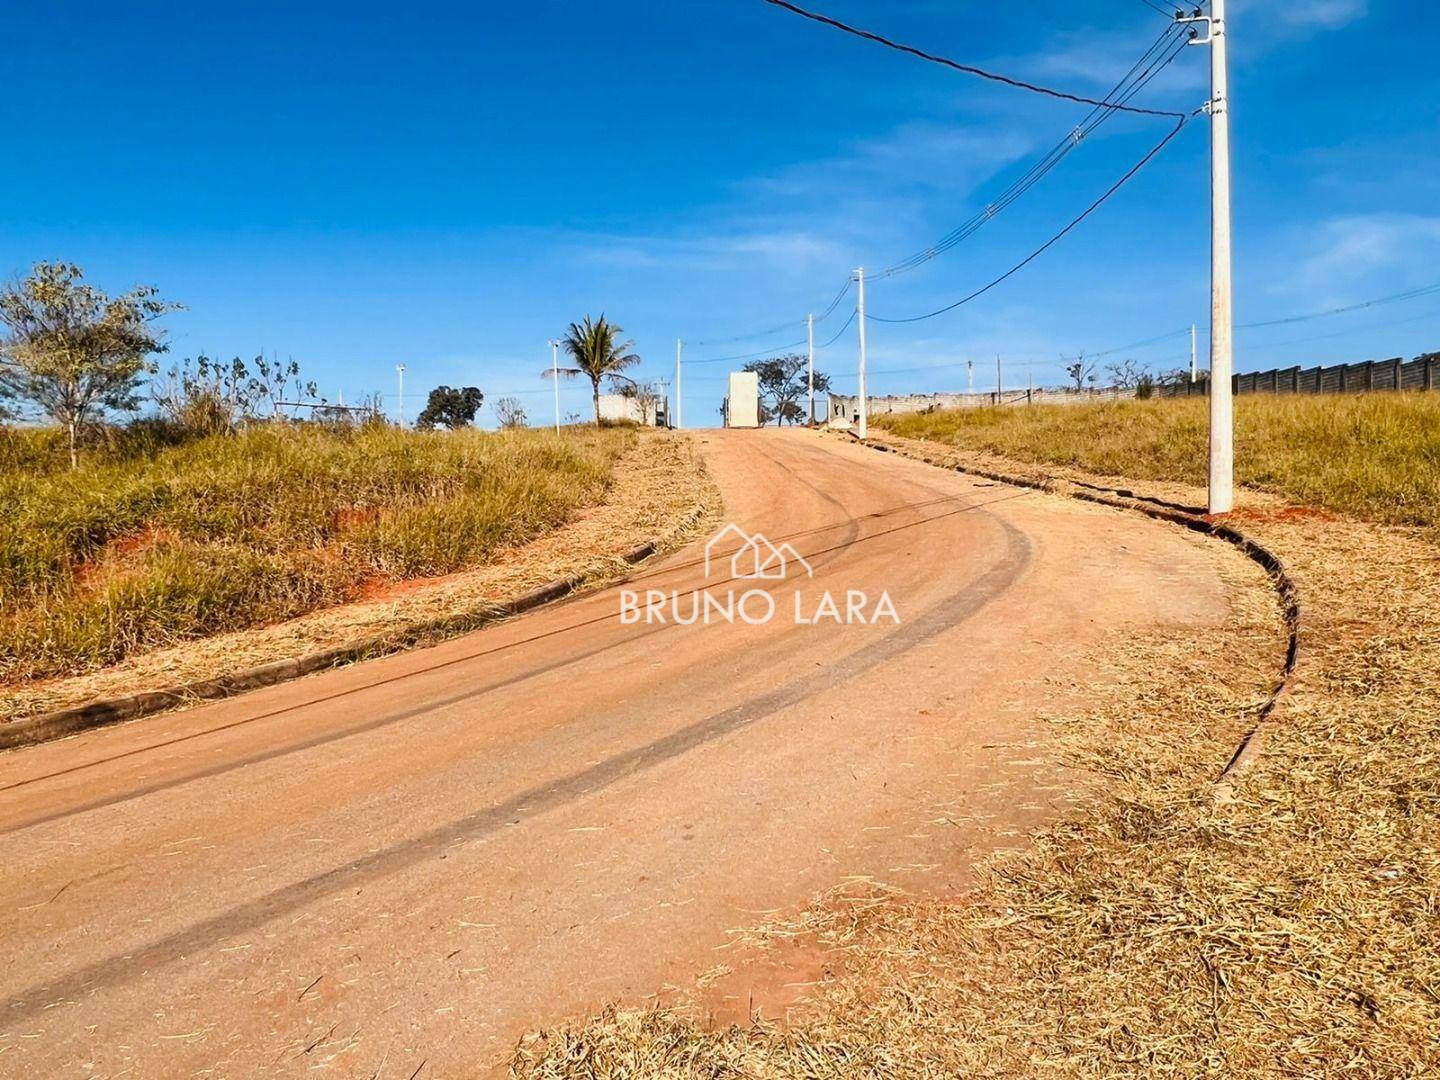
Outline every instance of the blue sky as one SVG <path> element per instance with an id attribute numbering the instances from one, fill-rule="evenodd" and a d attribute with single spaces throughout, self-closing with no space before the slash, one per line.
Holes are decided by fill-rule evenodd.
<path id="1" fill-rule="evenodd" d="M 406 363 L 409 395 L 441 383 L 480 385 L 489 399 L 521 392 L 535 421 L 549 421 L 546 341 L 586 312 L 606 312 L 635 338 L 649 376 L 670 376 L 677 336 L 695 361 L 763 349 L 803 338 L 803 328 L 733 344 L 702 345 L 778 326 L 824 308 L 854 266 L 883 267 L 929 244 L 983 205 L 1084 115 L 1085 108 L 997 87 L 837 34 L 754 0 L 429 5 L 257 3 L 214 12 L 174 3 L 19 3 L 10 5 L 2 60 L 5 163 L 0 170 L 0 271 L 16 274 L 43 257 L 77 261 L 107 289 L 149 282 L 190 309 L 169 319 L 172 355 L 293 355 L 329 397 L 395 392 L 394 364 Z M 1440 18 L 1429 5 L 1371 0 L 1231 1 L 1237 321 L 1250 322 L 1315 311 L 1440 281 L 1440 67 L 1433 60 Z M 1113 200 L 1044 257 L 974 304 L 922 324 L 870 327 L 871 393 L 964 389 L 964 359 L 976 360 L 976 389 L 992 387 L 995 355 L 1004 355 L 1008 383 L 1061 381 L 1061 353 L 1106 350 L 1208 318 L 1208 129 L 1202 117 Z M 1140 0 L 1008 5 L 811 0 L 830 13 L 953 57 L 1089 95 L 1103 94 L 1166 24 Z M 1079 212 L 1165 133 L 1167 120 L 1117 116 L 1029 194 L 962 245 L 913 273 L 872 284 L 869 310 L 891 316 L 925 311 L 963 295 L 1007 268 Z M 1440 350 L 1440 296 L 1239 335 L 1240 370 Z M 1190 110 L 1208 93 L 1208 49 L 1188 48 L 1136 104 Z M 686 422 L 713 423 L 728 363 L 687 367 Z M 819 358 L 842 390 L 853 386 L 854 328 Z M 1189 343 L 1177 337 L 1122 354 L 1164 369 L 1182 365 Z M 568 388 L 562 409 L 586 412 L 587 393 Z M 845 305 L 816 334 L 826 341 L 849 313 Z"/>

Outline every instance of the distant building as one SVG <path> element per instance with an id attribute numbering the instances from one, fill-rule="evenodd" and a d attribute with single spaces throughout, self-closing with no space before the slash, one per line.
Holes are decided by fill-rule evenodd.
<path id="1" fill-rule="evenodd" d="M 742 372 L 730 372 L 729 379 L 729 391 L 724 404 L 724 418 L 726 427 L 739 428 L 755 428 L 760 426 L 758 375 L 754 372 Z"/>
<path id="2" fill-rule="evenodd" d="M 602 394 L 599 399 L 599 413 L 602 421 L 634 423 L 641 426 L 668 426 L 668 398 L 663 396 L 651 401 L 643 402 L 638 397 L 620 394 Z"/>

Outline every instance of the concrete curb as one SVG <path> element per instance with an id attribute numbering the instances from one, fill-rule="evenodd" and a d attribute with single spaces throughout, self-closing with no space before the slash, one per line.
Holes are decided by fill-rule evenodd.
<path id="1" fill-rule="evenodd" d="M 1135 512 L 1223 540 L 1232 545 L 1265 570 L 1275 588 L 1287 634 L 1287 649 L 1280 680 L 1258 713 L 1255 722 L 1216 779 L 1222 784 L 1244 771 L 1257 755 L 1268 721 L 1293 686 L 1300 653 L 1302 618 L 1298 589 L 1282 560 L 1272 551 L 1233 526 L 1133 492 L 1044 476 L 1032 477 L 1004 473 L 961 464 L 942 464 L 891 446 L 867 441 L 864 445 L 873 450 L 893 453 L 935 466 L 1013 486 L 1022 487 Z"/>
<path id="2" fill-rule="evenodd" d="M 546 583 L 493 607 L 418 623 L 398 632 L 376 635 L 353 643 L 322 650 L 296 658 L 270 662 L 216 678 L 69 707 L 0 725 L 0 751 L 46 742 L 94 728 L 147 716 L 204 700 L 213 700 L 286 682 L 321 671 L 399 652 L 411 647 L 468 632 L 564 598 L 583 586 L 590 575 L 574 575 Z M 657 539 L 637 546 L 619 556 L 620 561 L 632 567 L 655 554 L 663 541 Z"/>

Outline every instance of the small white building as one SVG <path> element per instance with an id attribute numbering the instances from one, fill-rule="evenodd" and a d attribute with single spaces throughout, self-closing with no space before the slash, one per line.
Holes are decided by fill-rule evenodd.
<path id="1" fill-rule="evenodd" d="M 599 415 L 604 422 L 628 422 L 643 426 L 665 426 L 668 422 L 668 398 L 662 396 L 650 401 L 643 401 L 636 396 L 613 393 L 599 395 Z"/>
<path id="2" fill-rule="evenodd" d="M 760 426 L 758 375 L 754 372 L 741 371 L 729 373 L 729 392 L 725 402 L 725 426 L 733 428 L 756 428 Z"/>

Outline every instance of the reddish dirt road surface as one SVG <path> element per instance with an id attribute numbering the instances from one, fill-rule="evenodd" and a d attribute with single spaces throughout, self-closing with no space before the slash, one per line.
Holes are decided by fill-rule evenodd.
<path id="1" fill-rule="evenodd" d="M 619 998 L 635 1001 L 722 963 L 727 933 L 857 875 L 915 888 L 954 888 L 978 851 L 1018 841 L 1065 797 L 1063 777 L 1041 764 L 1042 712 L 1090 692 L 1079 654 L 1145 626 L 1220 620 L 1228 611 L 1219 548 L 1157 523 L 966 478 L 810 433 L 762 431 L 702 435 L 728 521 L 794 546 L 814 573 L 792 562 L 787 580 L 731 581 L 728 556 L 704 573 L 699 544 L 639 573 L 628 589 L 690 592 L 769 590 L 777 615 L 766 625 L 622 623 L 618 588 L 601 591 L 441 645 L 189 710 L 0 756 L 0 901 L 7 911 L 0 1021 L 0 1075 L 299 1075 L 320 1067 L 342 1076 L 461 1075 L 502 1060 L 522 1031 Z M 843 615 L 849 590 L 889 594 L 900 622 L 796 624 L 795 602 L 809 619 L 830 591 Z"/>

